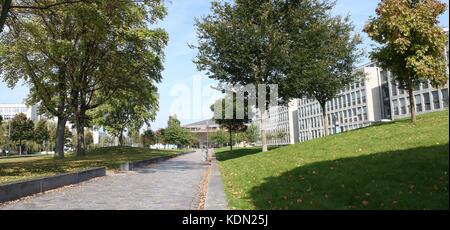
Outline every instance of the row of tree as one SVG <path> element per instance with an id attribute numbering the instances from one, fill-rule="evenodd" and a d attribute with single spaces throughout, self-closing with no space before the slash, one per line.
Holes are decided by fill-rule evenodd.
<path id="1" fill-rule="evenodd" d="M 278 94 L 282 103 L 288 103 L 291 99 L 304 97 L 315 98 L 322 107 L 324 130 L 328 135 L 328 120 L 325 105 L 338 94 L 340 90 L 357 79 L 364 76 L 361 72 L 355 71 L 355 66 L 364 54 L 360 48 L 361 40 L 348 17 L 332 16 L 332 10 L 336 2 L 325 0 L 294 1 L 276 0 L 236 0 L 232 2 L 212 2 L 211 14 L 197 20 L 198 45 L 193 47 L 199 51 L 195 61 L 199 70 L 206 71 L 208 76 L 224 85 L 246 85 L 273 84 L 278 85 Z M 415 122 L 414 97 L 411 92 L 418 82 L 428 78 L 435 86 L 444 85 L 447 79 L 445 68 L 444 48 L 447 37 L 442 29 L 437 24 L 437 16 L 445 11 L 446 5 L 436 0 L 384 0 L 378 5 L 376 17 L 371 18 L 365 30 L 380 46 L 372 52 L 372 59 L 380 62 L 382 67 L 392 71 L 400 85 L 410 92 L 410 99 L 412 119 Z M 269 102 L 274 99 L 269 96 L 266 103 L 257 105 L 261 115 L 261 138 L 263 151 L 267 151 L 267 138 L 264 128 Z M 265 93 L 257 91 L 256 95 Z"/>
<path id="2" fill-rule="evenodd" d="M 36 1 L 16 1 L 2 0 L 2 13 L 0 23 L 3 32 L 0 38 L 0 65 L 3 80 L 12 88 L 19 82 L 25 82 L 30 88 L 27 104 L 40 104 L 40 112 L 49 117 L 57 117 L 55 157 L 64 157 L 64 129 L 68 121 L 74 124 L 76 129 L 76 156 L 85 155 L 86 146 L 84 132 L 85 127 L 94 125 L 103 126 L 122 141 L 124 132 L 128 130 L 139 130 L 143 124 L 153 119 L 158 108 L 158 98 L 156 84 L 161 81 L 161 72 L 163 68 L 163 51 L 168 39 L 167 33 L 162 29 L 149 27 L 167 15 L 163 0 L 135 1 L 84 0 L 64 1 L 44 0 Z"/>
<path id="3" fill-rule="evenodd" d="M 209 134 L 209 140 L 210 144 L 215 146 L 217 147 L 230 146 L 231 151 L 232 150 L 234 145 L 239 144 L 244 142 L 249 144 L 253 144 L 257 143 L 260 139 L 259 131 L 259 127 L 255 125 L 251 125 L 247 127 L 245 131 L 233 132 L 226 131 L 222 130 L 215 132 Z"/>
<path id="4" fill-rule="evenodd" d="M 34 142 L 39 145 L 38 151 L 47 151 L 53 149 L 54 145 L 51 143 L 54 143 L 56 139 L 56 124 L 45 120 L 40 120 L 35 123 L 24 114 L 18 114 L 9 121 L 4 121 L 0 115 L 0 149 L 4 151 L 11 148 L 13 149 L 17 148 L 19 155 L 23 155 L 24 146 L 23 142 Z M 64 134 L 65 146 L 70 147 L 76 142 L 71 140 L 72 138 L 72 133 L 66 126 Z M 89 147 L 93 142 L 93 137 L 92 132 L 86 130 L 86 142 Z"/>
<path id="5" fill-rule="evenodd" d="M 175 145 L 179 147 L 188 147 L 193 145 L 197 141 L 195 137 L 186 129 L 182 127 L 180 122 L 176 116 L 170 116 L 166 128 L 161 129 L 154 131 L 149 129 L 139 136 L 139 138 L 144 147 L 148 147 L 149 145 L 160 144 L 168 144 Z"/>

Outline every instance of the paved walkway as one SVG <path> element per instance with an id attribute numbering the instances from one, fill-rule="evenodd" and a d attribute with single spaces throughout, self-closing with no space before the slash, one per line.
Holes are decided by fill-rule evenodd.
<path id="1" fill-rule="evenodd" d="M 214 153 L 212 157 L 211 168 L 211 172 L 209 180 L 207 192 L 206 196 L 205 207 L 206 210 L 226 210 L 228 209 L 227 204 L 226 194 L 225 193 L 223 183 L 222 181 L 217 159 L 216 158 Z"/>
<path id="2" fill-rule="evenodd" d="M 0 205 L 0 209 L 5 209 L 9 210 L 14 209 L 22 210 L 26 209 L 37 210 L 48 209 L 81 210 L 85 209 L 92 210 L 174 210 L 196 209 L 199 188 L 202 178 L 208 167 L 203 161 L 200 150 L 198 152 L 185 155 L 145 167 L 135 172 L 123 173 L 92 180 L 87 182 L 38 195 L 4 205 Z"/>

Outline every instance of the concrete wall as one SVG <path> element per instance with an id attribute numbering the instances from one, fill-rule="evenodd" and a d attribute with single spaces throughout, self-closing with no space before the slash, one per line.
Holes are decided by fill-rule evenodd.
<path id="1" fill-rule="evenodd" d="M 106 168 L 102 167 L 73 173 L 69 173 L 55 176 L 20 182 L 3 185 L 0 185 L 0 203 L 10 201 L 40 193 L 62 187 L 78 183 L 92 179 L 97 177 L 101 177 L 106 175 Z"/>

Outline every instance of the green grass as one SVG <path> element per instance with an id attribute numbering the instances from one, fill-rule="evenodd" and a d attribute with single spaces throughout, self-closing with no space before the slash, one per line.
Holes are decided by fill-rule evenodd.
<path id="1" fill-rule="evenodd" d="M 113 171 L 118 169 L 120 164 L 132 161 L 136 161 L 149 159 L 157 157 L 171 155 L 180 151 L 174 151 L 152 150 L 143 148 L 121 147 L 109 147 L 107 148 L 99 148 L 88 152 L 85 157 L 78 158 L 72 155 L 68 155 L 65 159 L 55 159 L 51 156 L 28 157 L 20 158 L 6 158 L 0 159 L 0 184 L 15 182 L 19 181 L 64 173 L 72 172 L 95 167 L 107 167 L 108 170 Z"/>
<path id="2" fill-rule="evenodd" d="M 230 152 L 226 149 L 217 150 L 217 157 L 220 162 L 221 171 L 230 208 L 235 209 L 292 209 L 296 210 L 307 209 L 336 209 L 340 210 L 355 209 L 449 209 L 449 125 L 448 110 L 419 116 L 415 126 L 406 120 L 366 128 L 273 150 L 266 153 L 260 153 L 260 149 L 240 149 Z"/>

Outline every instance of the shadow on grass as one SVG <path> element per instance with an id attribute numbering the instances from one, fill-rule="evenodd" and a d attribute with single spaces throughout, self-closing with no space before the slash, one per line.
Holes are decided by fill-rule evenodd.
<path id="1" fill-rule="evenodd" d="M 264 183 L 250 191 L 250 198 L 257 209 L 292 209 L 296 210 L 305 209 L 443 209 L 449 210 L 449 178 L 448 174 L 449 168 L 449 143 L 445 144 L 370 155 L 315 163 L 297 168 L 276 177 L 266 178 Z"/>
<path id="2" fill-rule="evenodd" d="M 176 153 L 173 151 L 151 150 L 142 148 L 122 147 L 108 147 L 106 148 L 101 148 L 89 151 L 84 157 L 76 157 L 72 155 L 68 155 L 63 159 L 55 159 L 51 157 L 32 159 L 22 159 L 18 158 L 9 160 L 4 162 L 0 162 L 0 184 L 5 182 L 25 180 L 31 177 L 38 177 L 44 175 L 49 175 L 72 172 L 88 168 L 101 167 L 106 167 L 111 170 L 118 169 L 120 164 L 132 161 L 144 160 Z"/>
<path id="3" fill-rule="evenodd" d="M 239 149 L 235 149 L 231 151 L 230 150 L 226 151 L 221 151 L 223 152 L 216 153 L 216 157 L 218 161 L 225 161 L 234 159 L 250 155 L 261 153 L 261 148 L 241 148 Z M 269 150 L 273 150 L 281 147 L 277 146 L 271 146 L 270 145 Z"/>

